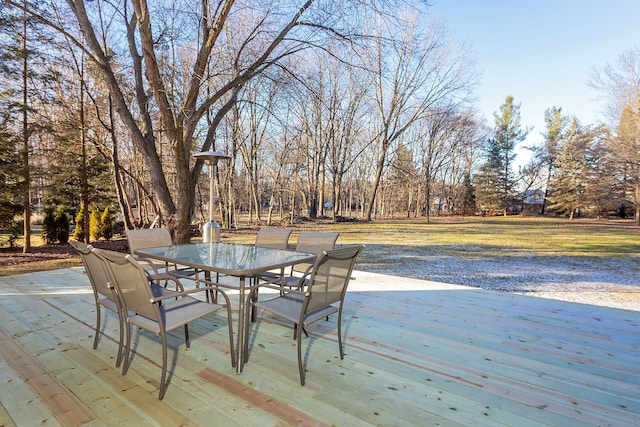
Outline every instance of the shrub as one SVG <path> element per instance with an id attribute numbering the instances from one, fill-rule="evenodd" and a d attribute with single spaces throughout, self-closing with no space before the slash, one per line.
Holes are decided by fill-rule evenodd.
<path id="1" fill-rule="evenodd" d="M 14 221 L 6 227 L 0 228 L 0 246 L 2 246 L 7 242 L 10 248 L 15 248 L 17 240 L 21 230 L 17 221 Z"/>
<path id="2" fill-rule="evenodd" d="M 55 217 L 56 237 L 59 243 L 67 243 L 69 239 L 69 233 L 70 229 L 69 218 L 64 208 L 62 207 L 58 207 Z"/>
<path id="3" fill-rule="evenodd" d="M 100 235 L 106 240 L 110 240 L 113 236 L 113 222 L 111 213 L 109 208 L 107 206 L 103 212 L 101 219 Z"/>
<path id="4" fill-rule="evenodd" d="M 5 198 L 6 195 L 0 194 L 0 233 L 5 234 L 10 247 L 14 247 L 19 234 L 22 234 L 23 228 L 20 227 L 21 224 L 14 218 L 21 213 L 23 208 L 22 205 L 13 203 Z M 2 181 L 0 181 L 0 187 L 2 187 Z"/>

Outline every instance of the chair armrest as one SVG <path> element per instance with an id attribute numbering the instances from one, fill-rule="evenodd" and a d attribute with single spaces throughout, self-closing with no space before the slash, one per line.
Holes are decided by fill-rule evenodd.
<path id="1" fill-rule="evenodd" d="M 159 274 L 155 264 L 150 259 L 146 258 L 138 257 L 133 258 L 139 263 L 148 265 L 150 268 L 148 269 L 153 271 L 153 274 L 149 273 L 149 275 L 154 276 Z"/>
<path id="2" fill-rule="evenodd" d="M 301 279 L 306 279 L 308 275 L 312 272 L 314 265 L 315 264 L 310 264 L 304 272 L 301 277 Z"/>
<path id="3" fill-rule="evenodd" d="M 159 286 L 163 286 L 156 282 L 158 282 L 163 280 L 169 282 L 167 281 L 171 281 L 176 284 L 176 288 L 180 290 L 176 292 L 184 292 L 184 287 L 178 278 L 168 273 L 159 274 L 149 275 L 148 276 L 149 281 L 158 285 Z"/>
<path id="4" fill-rule="evenodd" d="M 301 290 L 304 288 L 305 281 L 306 281 L 313 270 L 314 265 L 312 264 L 307 267 L 307 268 L 300 277 L 298 281 L 297 288 Z"/>
<path id="5" fill-rule="evenodd" d="M 283 289 L 280 285 L 268 283 L 261 283 L 261 284 L 253 286 L 251 288 L 249 295 L 252 295 L 257 292 L 259 288 L 266 288 L 275 290 L 279 291 L 283 291 Z M 303 295 L 307 295 L 307 292 L 291 288 L 293 289 L 286 289 L 285 292 L 287 294 L 289 293 Z"/>
<path id="6" fill-rule="evenodd" d="M 204 286 L 202 287 L 173 293 L 156 297 L 150 299 L 150 302 L 153 303 L 159 302 L 166 299 L 172 299 L 177 297 L 186 296 L 199 292 L 213 290 L 217 291 L 226 296 L 224 292 L 219 290 L 217 286 Z"/>

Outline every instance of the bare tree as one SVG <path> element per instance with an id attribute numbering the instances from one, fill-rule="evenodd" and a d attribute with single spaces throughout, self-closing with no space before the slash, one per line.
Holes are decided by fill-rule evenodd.
<path id="1" fill-rule="evenodd" d="M 464 136 L 470 129 L 469 116 L 457 111 L 454 106 L 433 109 L 421 125 L 422 133 L 418 143 L 420 148 L 421 156 L 421 171 L 424 185 L 425 205 L 425 213 L 428 223 L 430 220 L 431 202 L 433 187 L 437 176 L 448 169 L 452 173 L 456 155 L 459 144 L 465 141 Z M 452 182 L 453 176 L 442 176 L 441 183 Z"/>
<path id="2" fill-rule="evenodd" d="M 7 0 L 8 5 L 23 10 L 70 37 L 78 47 L 84 49 L 100 71 L 112 97 L 115 108 L 133 143 L 144 157 L 164 222 L 176 231 L 176 240 L 182 243 L 190 239 L 190 224 L 195 202 L 195 183 L 204 162 L 191 160 L 193 151 L 206 150 L 214 146 L 218 125 L 237 100 L 238 94 L 245 84 L 284 58 L 311 47 L 323 47 L 327 38 L 350 39 L 363 8 L 384 6 L 377 1 L 359 2 L 332 1 L 268 2 L 222 0 L 216 1 L 202 0 L 198 3 L 183 1 L 150 3 L 145 0 L 136 0 L 115 4 L 103 1 L 87 3 L 81 0 L 66 0 L 67 11 L 59 1 L 43 2 L 40 10 L 15 0 Z M 109 15 L 109 48 L 105 48 L 97 34 L 96 13 Z M 119 78 L 114 67 L 115 58 L 131 67 L 133 87 Z M 72 38 L 78 28 L 82 31 L 84 41 Z M 126 34 L 127 46 L 118 44 Z M 98 11 L 97 2 L 103 7 Z"/>
<path id="3" fill-rule="evenodd" d="M 376 77 L 375 88 L 377 115 L 374 132 L 377 136 L 377 151 L 376 170 L 369 196 L 366 219 L 371 220 L 376 196 L 388 158 L 393 146 L 407 130 L 426 116 L 430 110 L 442 102 L 455 103 L 465 98 L 475 79 L 471 69 L 471 64 L 464 46 L 456 46 L 447 38 L 443 27 L 431 22 L 427 29 L 422 29 L 413 16 L 404 22 L 405 31 L 397 32 L 396 28 L 380 28 L 381 37 L 377 39 L 372 61 L 372 68 Z"/>
<path id="4" fill-rule="evenodd" d="M 331 184 L 332 220 L 336 221 L 342 195 L 344 178 L 350 168 L 357 160 L 368 143 L 363 124 L 362 116 L 367 111 L 363 109 L 365 97 L 369 86 L 367 80 L 362 78 L 359 71 L 351 67 L 345 67 L 341 62 L 333 62 L 330 66 L 327 78 L 328 82 L 328 121 L 330 125 L 326 136 L 328 155 L 326 161 L 326 168 Z"/>

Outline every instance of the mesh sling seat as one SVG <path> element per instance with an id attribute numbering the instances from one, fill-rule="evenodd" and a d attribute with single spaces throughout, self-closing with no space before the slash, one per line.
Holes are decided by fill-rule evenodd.
<path id="1" fill-rule="evenodd" d="M 253 306 L 264 310 L 279 318 L 295 324 L 294 337 L 297 341 L 297 352 L 300 381 L 301 385 L 305 385 L 305 367 L 302 357 L 302 330 L 308 325 L 337 312 L 337 331 L 340 359 L 344 358 L 341 323 L 344 299 L 357 256 L 364 250 L 364 246 L 360 245 L 329 251 L 325 251 L 319 256 L 314 265 L 305 290 L 292 289 L 285 291 L 277 297 L 262 301 L 254 301 L 253 297 L 258 288 L 266 287 L 277 290 L 282 290 L 278 285 L 266 283 L 258 285 L 252 289 L 247 300 Z M 245 342 L 245 355 L 249 355 L 248 338 Z M 249 321 L 245 325 L 245 336 L 249 336 Z"/>
<path id="2" fill-rule="evenodd" d="M 131 256 L 127 254 L 123 262 L 106 262 L 105 264 L 120 299 L 127 327 L 125 353 L 122 374 L 125 375 L 130 365 L 131 351 L 131 325 L 135 326 L 153 333 L 161 338 L 162 350 L 162 371 L 158 398 L 163 400 L 167 387 L 167 332 L 184 327 L 186 347 L 190 347 L 188 324 L 191 322 L 222 309 L 226 309 L 230 349 L 231 362 L 234 367 L 235 363 L 233 340 L 233 333 L 230 303 L 227 294 L 213 286 L 201 287 L 186 291 L 176 292 L 171 291 L 165 295 L 155 296 L 149 284 L 149 279 L 142 265 Z M 204 302 L 189 295 L 199 292 L 212 290 L 214 289 L 225 298 L 226 305 Z M 168 280 L 179 283 L 179 279 L 170 275 L 160 275 L 157 280 Z"/>
<path id="3" fill-rule="evenodd" d="M 119 328 L 118 353 L 116 361 L 116 367 L 120 366 L 122 359 L 122 354 L 124 339 L 124 321 L 119 303 L 114 286 L 110 282 L 104 269 L 101 261 L 94 251 L 93 253 L 94 248 L 90 245 L 80 241 L 70 240 L 69 243 L 78 251 L 91 285 L 95 302 L 96 310 L 96 318 L 95 333 L 93 349 L 97 349 L 101 327 L 101 306 L 113 312 L 117 315 L 119 323 Z M 125 254 L 119 254 L 123 260 Z M 115 252 L 113 256 L 117 256 Z"/>

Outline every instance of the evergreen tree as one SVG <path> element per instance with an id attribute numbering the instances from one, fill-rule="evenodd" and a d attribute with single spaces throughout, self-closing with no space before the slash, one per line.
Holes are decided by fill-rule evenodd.
<path id="1" fill-rule="evenodd" d="M 469 174 L 465 172 L 463 183 L 463 190 L 462 211 L 463 215 L 473 215 L 476 211 L 476 192 Z"/>
<path id="2" fill-rule="evenodd" d="M 59 243 L 67 243 L 69 239 L 70 226 L 69 221 L 68 215 L 63 207 L 58 207 L 55 217 L 56 235 L 57 239 Z"/>
<path id="3" fill-rule="evenodd" d="M 0 228 L 8 230 L 13 237 L 10 239 L 10 243 L 13 247 L 13 242 L 20 232 L 18 225 L 14 218 L 24 209 L 20 202 L 21 198 L 21 186 L 20 159 L 16 147 L 16 143 L 6 128 L 4 121 L 0 121 Z M 0 87 L 0 96 L 2 91 Z"/>
<path id="4" fill-rule="evenodd" d="M 73 235 L 74 240 L 81 241 L 85 241 L 85 236 L 86 238 L 84 227 L 84 220 L 83 222 L 84 214 L 84 207 L 81 207 L 76 216 L 75 221 L 75 229 Z"/>
<path id="5" fill-rule="evenodd" d="M 96 208 L 91 212 L 89 230 L 90 228 L 90 237 L 95 241 L 99 240 L 101 236 L 101 218 L 100 214 Z"/>
<path id="6" fill-rule="evenodd" d="M 579 213 L 595 206 L 599 202 L 593 197 L 595 193 L 591 192 L 591 198 L 589 187 L 599 186 L 598 192 L 611 195 L 611 188 L 602 188 L 599 183 L 609 187 L 608 172 L 599 170 L 600 160 L 604 153 L 598 149 L 598 142 L 602 129 L 590 129 L 581 125 L 578 120 L 574 117 L 570 125 L 567 137 L 560 150 L 556 162 L 556 172 L 550 181 L 549 198 L 551 202 L 549 209 L 557 213 L 568 216 L 572 220 Z"/>
<path id="7" fill-rule="evenodd" d="M 41 237 L 43 241 L 47 244 L 54 244 L 57 240 L 57 229 L 55 217 L 54 212 L 54 207 L 49 206 L 44 209 L 43 225 L 42 228 Z"/>
<path id="8" fill-rule="evenodd" d="M 107 206 L 103 212 L 101 219 L 101 227 L 100 234 L 104 239 L 109 240 L 113 237 L 113 222 L 111 212 Z"/>
<path id="9" fill-rule="evenodd" d="M 23 253 L 31 252 L 31 193 L 33 168 L 31 158 L 35 136 L 49 129 L 44 111 L 53 98 L 48 90 L 53 79 L 52 62 L 42 47 L 51 44 L 51 38 L 40 20 L 22 10 L 9 8 L 4 8 L 4 1 L 0 7 L 0 85 L 2 92 L 0 98 L 0 109 L 15 141 L 14 147 L 20 154 L 20 169 L 21 203 L 23 211 L 23 230 L 24 240 Z M 24 2 L 25 8 L 28 2 Z"/>
<path id="10" fill-rule="evenodd" d="M 541 212 L 543 214 L 545 213 L 548 197 L 548 191 L 551 180 L 554 174 L 558 152 L 563 140 L 566 136 L 566 127 L 569 122 L 567 117 L 563 116 L 561 108 L 554 107 L 545 111 L 545 120 L 546 130 L 544 134 L 545 140 L 544 146 L 539 154 L 541 158 L 540 160 L 546 169 L 545 195 Z"/>
<path id="11" fill-rule="evenodd" d="M 497 143 L 498 152 L 501 158 L 501 169 L 495 171 L 498 177 L 498 192 L 503 213 L 506 217 L 510 201 L 513 197 L 513 193 L 515 181 L 512 169 L 512 165 L 515 158 L 515 148 L 517 143 L 523 141 L 526 137 L 529 131 L 521 128 L 520 104 L 514 104 L 514 100 L 512 96 L 507 96 L 505 102 L 500 108 L 499 113 L 494 113 L 495 125 L 495 139 Z"/>
<path id="12" fill-rule="evenodd" d="M 476 204 L 477 208 L 481 209 L 483 215 L 487 213 L 492 214 L 499 210 L 502 206 L 501 199 L 500 185 L 501 181 L 501 173 L 504 169 L 498 141 L 494 139 L 487 140 L 487 161 L 479 168 L 479 172 L 474 177 L 476 192 Z"/>

